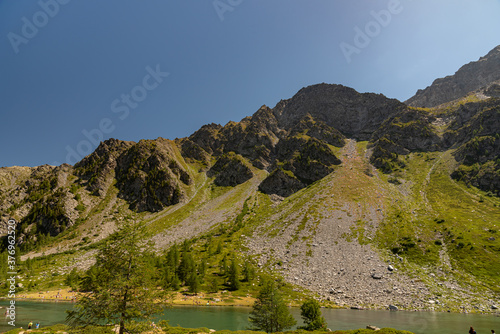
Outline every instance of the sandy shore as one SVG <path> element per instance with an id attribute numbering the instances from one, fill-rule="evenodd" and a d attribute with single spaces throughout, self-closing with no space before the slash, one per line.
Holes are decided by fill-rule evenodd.
<path id="1" fill-rule="evenodd" d="M 245 306 L 249 307 L 253 305 L 255 298 L 248 296 L 234 296 L 229 292 L 220 292 L 213 294 L 200 293 L 196 295 L 185 294 L 176 291 L 172 304 L 175 305 L 185 305 L 208 306 Z M 18 295 L 16 299 L 21 300 L 25 299 L 30 300 L 37 300 L 64 301 L 73 302 L 77 297 L 78 293 L 67 288 L 63 289 L 31 292 Z"/>

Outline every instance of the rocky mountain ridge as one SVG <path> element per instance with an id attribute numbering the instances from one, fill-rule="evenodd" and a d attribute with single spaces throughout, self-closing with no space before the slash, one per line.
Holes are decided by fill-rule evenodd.
<path id="1" fill-rule="evenodd" d="M 213 230 L 237 226 L 241 235 L 231 244 L 241 255 L 255 258 L 261 268 L 278 273 L 291 283 L 304 287 L 340 305 L 378 307 L 396 304 L 403 308 L 426 309 L 441 295 L 454 302 L 461 298 L 484 309 L 498 293 L 499 240 L 495 238 L 500 208 L 500 99 L 496 97 L 496 85 L 487 86 L 480 98 L 477 91 L 459 98 L 448 96 L 444 104 L 434 108 L 416 108 L 379 94 L 361 93 L 340 85 L 319 84 L 303 88 L 290 99 L 280 101 L 274 108 L 263 106 L 252 115 L 237 122 L 205 125 L 188 137 L 174 140 L 161 138 L 132 142 L 110 139 L 102 142 L 96 150 L 75 165 L 0 168 L 0 211 L 4 222 L 11 217 L 18 219 L 17 242 L 25 258 L 76 251 L 83 267 L 91 263 L 91 246 L 104 238 L 123 220 L 134 220 L 148 225 L 159 251 L 168 248 L 172 243 L 207 235 L 216 239 L 221 234 Z M 496 53 L 494 49 L 482 62 L 488 65 Z M 481 262 L 471 262 L 469 256 L 481 257 Z M 487 286 L 485 291 L 478 290 L 477 286 Z M 451 308 L 452 302 L 439 306 Z"/>
<path id="2" fill-rule="evenodd" d="M 415 107 L 426 107 L 428 108 L 435 107 L 444 103 L 459 99 L 475 91 L 479 94 L 489 96 L 498 97 L 498 93 L 500 81 L 500 45 L 490 51 L 486 56 L 482 57 L 477 61 L 471 62 L 463 66 L 453 75 L 437 79 L 431 85 L 422 90 L 418 90 L 416 94 L 405 102 L 407 105 Z"/>

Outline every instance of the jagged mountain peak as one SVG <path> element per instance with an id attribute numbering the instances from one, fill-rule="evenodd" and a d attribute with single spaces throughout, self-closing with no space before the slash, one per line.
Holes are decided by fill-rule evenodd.
<path id="1" fill-rule="evenodd" d="M 253 115 L 225 124 L 206 124 L 188 137 L 172 140 L 161 138 L 136 142 L 109 139 L 75 165 L 0 168 L 0 215 L 5 221 L 11 217 L 19 221 L 16 234 L 20 250 L 30 257 L 60 253 L 64 262 L 86 269 L 96 242 L 105 238 L 124 220 L 133 220 L 147 225 L 159 252 L 175 242 L 191 241 L 193 254 L 210 261 L 209 268 L 216 269 L 228 249 L 240 258 L 250 258 L 263 270 L 274 272 L 293 284 L 302 286 L 339 305 L 381 307 L 390 303 L 418 309 L 428 309 L 430 299 L 442 298 L 430 307 L 445 310 L 456 307 L 458 299 L 471 307 L 485 308 L 486 302 L 498 300 L 500 241 L 497 236 L 500 210 L 500 99 L 465 99 L 432 109 L 414 108 L 380 94 L 362 93 L 346 86 L 323 83 L 302 88 L 293 97 L 279 101 L 273 109 L 263 104 Z M 500 55 L 498 47 L 480 60 L 462 67 L 472 75 L 484 73 Z M 217 243 L 225 248 L 218 256 L 210 251 Z M 488 94 L 500 93 L 500 86 L 489 85 Z M 7 234 L 7 225 L 0 225 L 0 233 Z M 452 285 L 442 286 L 444 279 Z"/>
<path id="2" fill-rule="evenodd" d="M 498 45 L 489 52 L 486 56 L 480 57 L 479 61 L 484 61 L 496 58 L 496 59 L 500 58 L 500 45 Z"/>
<path id="3" fill-rule="evenodd" d="M 390 99 L 381 94 L 367 93 L 360 93 L 351 88 L 341 85 L 323 83 L 303 88 L 289 100 L 280 101 L 273 110 L 281 128 L 292 128 L 308 114 L 312 116 L 315 120 L 320 121 L 338 130 L 347 136 L 362 140 L 368 140 L 370 136 L 382 123 L 385 119 L 395 114 L 407 106 L 394 99 Z"/>
<path id="4" fill-rule="evenodd" d="M 500 83 L 500 45 L 493 49 L 486 55 L 461 67 L 455 74 L 434 80 L 433 84 L 422 90 L 418 90 L 416 94 L 404 103 L 414 107 L 433 107 L 462 98 L 472 92 L 485 88 L 485 91 L 482 95 L 488 96 L 488 89 L 491 84 L 496 83 Z M 493 88 L 493 93 L 497 91 Z"/>

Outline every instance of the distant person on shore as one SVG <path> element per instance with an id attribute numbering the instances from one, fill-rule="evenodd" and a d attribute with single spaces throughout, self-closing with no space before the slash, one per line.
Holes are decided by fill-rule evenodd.
<path id="1" fill-rule="evenodd" d="M 33 325 L 34 324 L 30 321 L 28 325 L 28 329 L 31 329 Z"/>
<path id="2" fill-rule="evenodd" d="M 495 331 L 493 330 L 490 331 L 492 332 L 490 333 L 495 334 Z"/>
<path id="3" fill-rule="evenodd" d="M 38 321 L 35 326 L 35 329 L 39 329 L 40 324 Z"/>
<path id="4" fill-rule="evenodd" d="M 477 334 L 473 327 L 471 325 L 469 332 L 469 334 Z"/>

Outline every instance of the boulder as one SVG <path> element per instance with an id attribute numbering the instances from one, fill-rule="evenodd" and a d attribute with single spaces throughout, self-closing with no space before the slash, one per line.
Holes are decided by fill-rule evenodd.
<path id="1" fill-rule="evenodd" d="M 372 325 L 368 325 L 367 327 L 366 325 L 366 329 L 368 329 L 376 331 L 380 330 L 381 329 L 377 327 Z"/>

